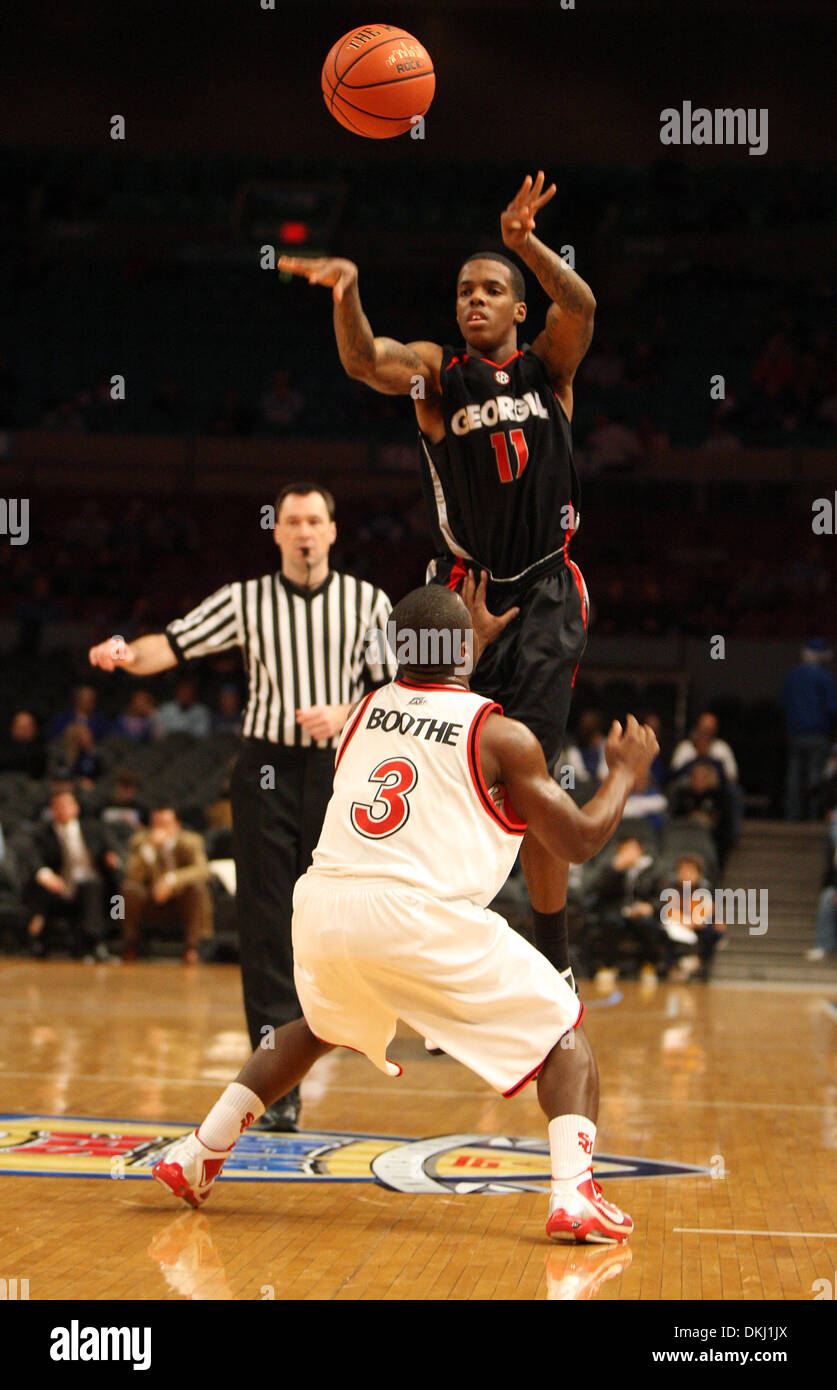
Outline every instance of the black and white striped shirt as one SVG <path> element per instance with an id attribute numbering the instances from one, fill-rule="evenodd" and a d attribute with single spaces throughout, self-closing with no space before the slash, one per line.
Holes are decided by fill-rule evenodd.
<path id="1" fill-rule="evenodd" d="M 384 592 L 368 582 L 332 570 L 320 587 L 306 592 L 278 573 L 224 585 L 185 616 L 170 623 L 164 631 L 179 661 L 217 654 L 235 646 L 241 647 L 249 682 L 249 696 L 243 722 L 243 735 L 293 747 L 336 747 L 340 737 L 316 741 L 296 721 L 296 710 L 318 704 L 352 703 L 367 690 L 396 676 L 396 660 L 382 639 L 371 640 L 372 632 L 385 632 L 392 605 Z"/>

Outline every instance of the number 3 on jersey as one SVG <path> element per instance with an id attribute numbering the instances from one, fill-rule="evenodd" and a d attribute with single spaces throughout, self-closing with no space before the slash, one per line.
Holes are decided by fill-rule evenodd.
<path id="1" fill-rule="evenodd" d="M 378 764 L 370 775 L 369 781 L 377 786 L 375 797 L 370 803 L 353 802 L 351 808 L 351 819 L 353 827 L 364 837 L 375 839 L 387 837 L 400 830 L 409 818 L 410 808 L 407 798 L 416 785 L 418 778 L 417 769 L 408 758 L 389 758 Z"/>

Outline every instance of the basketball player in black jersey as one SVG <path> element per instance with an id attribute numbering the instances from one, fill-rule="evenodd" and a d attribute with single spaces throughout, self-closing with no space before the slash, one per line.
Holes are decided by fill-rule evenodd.
<path id="1" fill-rule="evenodd" d="M 531 345 L 518 346 L 518 329 L 527 317 L 524 279 L 517 265 L 494 252 L 475 253 L 462 265 L 457 282 L 456 317 L 465 345 L 457 350 L 426 341 L 405 343 L 374 336 L 359 299 L 357 265 L 344 259 L 280 257 L 279 268 L 332 288 L 335 335 L 346 373 L 385 394 L 411 394 L 417 416 L 423 488 L 438 552 L 427 578 L 459 590 L 466 573 L 488 573 L 487 603 L 498 618 L 496 640 L 486 649 L 471 680 L 472 689 L 501 703 L 506 715 L 525 723 L 541 742 L 548 766 L 552 768 L 563 745 L 574 677 L 586 642 L 588 603 L 584 581 L 567 550 L 578 521 L 578 484 L 572 456 L 573 377 L 592 339 L 595 298 L 585 281 L 534 234 L 536 213 L 556 194 L 540 170 L 534 180 L 528 175 L 501 217 L 503 243 L 530 268 L 551 300 L 544 327 Z M 520 854 L 534 913 L 536 943 L 562 974 L 570 973 L 565 915 L 568 867 L 527 833 Z"/>

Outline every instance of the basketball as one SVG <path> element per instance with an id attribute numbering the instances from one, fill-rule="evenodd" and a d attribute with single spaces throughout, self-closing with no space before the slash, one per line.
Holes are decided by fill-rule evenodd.
<path id="1" fill-rule="evenodd" d="M 330 50 L 322 68 L 322 92 L 329 111 L 347 129 L 372 139 L 387 139 L 406 132 L 417 118 L 426 114 L 434 96 L 435 78 L 432 60 L 420 42 L 407 32 L 395 26 L 380 24 L 353 29 L 339 39 Z"/>

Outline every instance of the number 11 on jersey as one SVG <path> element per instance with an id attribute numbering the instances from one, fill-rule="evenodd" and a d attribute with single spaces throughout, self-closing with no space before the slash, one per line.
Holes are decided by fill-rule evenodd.
<path id="1" fill-rule="evenodd" d="M 510 460 L 506 433 L 502 431 L 496 431 L 490 435 L 490 442 L 494 450 L 500 481 L 506 483 L 520 478 L 528 461 L 528 449 L 522 428 L 509 431 L 509 436 L 513 445 L 517 463 L 517 473 L 513 474 Z"/>

